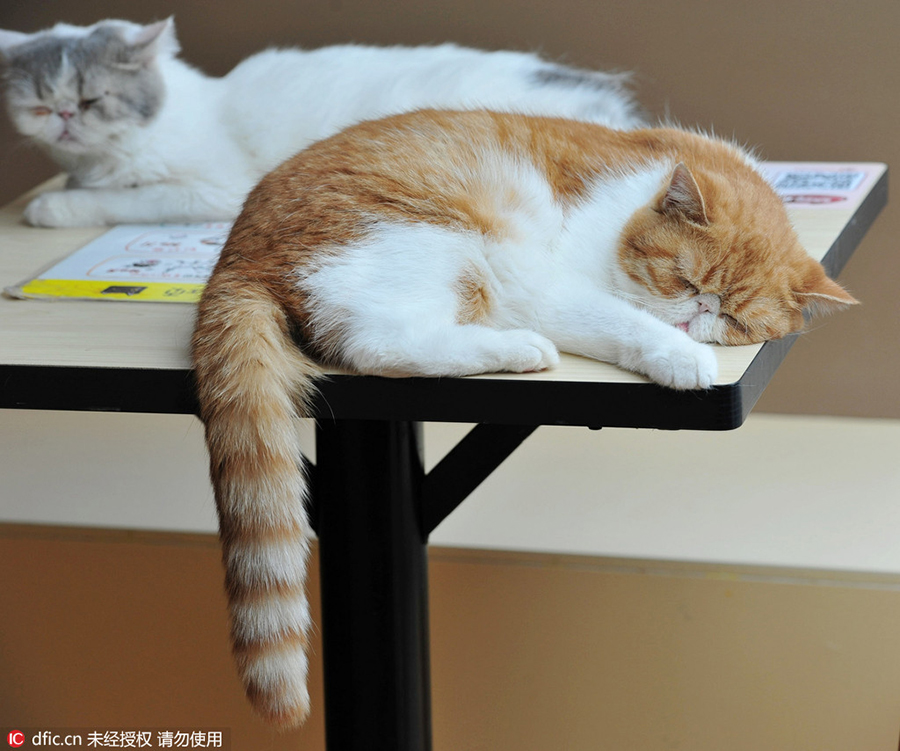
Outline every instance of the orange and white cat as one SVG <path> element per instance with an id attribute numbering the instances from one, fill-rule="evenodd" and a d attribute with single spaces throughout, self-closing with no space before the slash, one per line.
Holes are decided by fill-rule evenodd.
<path id="1" fill-rule="evenodd" d="M 717 356 L 708 343 L 745 344 L 781 337 L 804 327 L 803 309 L 834 309 L 856 302 L 801 247 L 781 202 L 746 152 L 729 143 L 677 129 L 619 131 L 572 121 L 496 113 L 423 111 L 360 124 L 306 149 L 265 177 L 249 196 L 200 303 L 194 343 L 194 361 L 220 519 L 236 656 L 248 694 L 259 713 L 279 724 L 296 724 L 308 712 L 305 647 L 310 621 L 304 586 L 309 528 L 294 420 L 304 415 L 322 365 L 387 376 L 458 376 L 493 371 L 536 371 L 555 366 L 559 350 L 611 362 L 675 389 L 708 388 L 717 378 Z"/>

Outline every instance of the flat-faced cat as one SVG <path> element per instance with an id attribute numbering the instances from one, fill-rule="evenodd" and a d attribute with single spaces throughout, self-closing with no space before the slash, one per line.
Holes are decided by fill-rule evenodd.
<path id="1" fill-rule="evenodd" d="M 0 60 L 5 59 L 7 109 L 17 130 L 43 149 L 69 174 L 69 190 L 44 193 L 26 207 L 25 220 L 39 226 L 70 226 L 137 222 L 225 220 L 235 217 L 248 191 L 265 173 L 307 145 L 358 121 L 425 107 L 468 109 L 479 106 L 588 120 L 618 128 L 631 128 L 641 122 L 622 75 L 581 71 L 553 64 L 527 53 L 478 51 L 450 45 L 411 48 L 344 45 L 311 50 L 271 49 L 246 59 L 223 78 L 209 78 L 176 57 L 179 48 L 171 20 L 146 26 L 123 21 L 103 21 L 85 28 L 61 24 L 35 35 L 0 30 Z"/>
<path id="2" fill-rule="evenodd" d="M 321 365 L 386 376 L 461 376 L 489 371 L 533 371 L 554 367 L 560 350 L 614 363 L 674 389 L 708 388 L 716 380 L 717 358 L 709 343 L 744 344 L 780 337 L 804 327 L 804 309 L 835 309 L 856 302 L 801 248 L 781 201 L 742 149 L 718 140 L 674 129 L 616 131 L 575 121 L 484 112 L 424 111 L 357 125 L 302 152 L 266 176 L 248 197 L 202 298 L 192 349 L 218 508 L 232 615 L 234 650 L 250 699 L 261 714 L 279 724 L 300 722 L 307 710 L 305 645 L 310 624 L 304 588 L 309 525 L 303 505 L 307 491 L 293 421 L 305 415 Z"/>

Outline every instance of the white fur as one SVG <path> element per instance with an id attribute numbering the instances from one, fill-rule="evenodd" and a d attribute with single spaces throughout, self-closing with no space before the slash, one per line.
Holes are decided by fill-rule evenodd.
<path id="1" fill-rule="evenodd" d="M 266 695 L 266 710 L 274 714 L 282 712 L 293 713 L 300 709 L 304 712 L 309 708 L 309 696 L 306 681 L 308 669 L 308 658 L 300 647 L 288 646 L 258 655 L 243 665 L 242 676 L 246 682 L 257 685 Z"/>
<path id="2" fill-rule="evenodd" d="M 283 585 L 292 586 L 305 581 L 309 551 L 308 536 L 300 539 L 260 543 L 241 542 L 232 546 L 227 552 L 226 567 L 235 572 L 240 581 L 247 587 L 251 588 Z"/>
<path id="3" fill-rule="evenodd" d="M 293 595 L 280 595 L 274 592 L 266 595 L 265 599 L 257 602 L 248 602 L 233 604 L 231 608 L 234 626 L 242 640 L 250 642 L 266 641 L 289 634 L 304 634 L 308 632 L 312 624 L 309 606 L 305 593 L 300 593 Z"/>
<path id="4" fill-rule="evenodd" d="M 248 58 L 223 78 L 209 78 L 175 57 L 178 47 L 171 18 L 155 44 L 156 60 L 165 82 L 166 98 L 162 110 L 150 124 L 132 128 L 79 151 L 33 132 L 32 125 L 16 119 L 20 131 L 42 141 L 52 156 L 71 175 L 70 190 L 43 194 L 26 208 L 26 221 L 38 226 L 67 226 L 140 222 L 230 219 L 237 215 L 244 197 L 262 175 L 305 146 L 360 120 L 424 107 L 457 108 L 483 107 L 588 120 L 625 129 L 641 124 L 631 98 L 614 84 L 606 89 L 570 84 L 533 86 L 529 77 L 546 66 L 536 55 L 516 52 L 486 52 L 449 45 L 409 48 L 344 45 L 312 50 L 268 50 Z M 0 36 L 0 50 L 9 53 L 27 39 L 13 31 Z M 95 27 L 56 26 L 50 33 L 82 37 Z M 133 39 L 150 33 L 147 27 L 117 21 Z"/>
<path id="5" fill-rule="evenodd" d="M 559 350 L 613 363 L 644 374 L 664 385 L 681 389 L 710 387 L 717 376 L 717 361 L 713 349 L 672 325 L 671 314 L 661 305 L 653 306 L 620 291 L 624 278 L 615 257 L 618 238 L 627 220 L 658 193 L 672 169 L 667 162 L 597 183 L 586 200 L 568 212 L 553 201 L 548 185 L 532 167 L 483 159 L 487 175 L 507 188 L 490 194 L 507 196 L 505 225 L 511 229 L 505 237 L 491 238 L 475 232 L 463 233 L 430 224 L 380 224 L 365 240 L 342 249 L 318 268 L 298 278 L 299 287 L 312 298 L 313 322 L 317 337 L 334 332 L 341 337 L 341 354 L 360 372 L 387 375 L 464 375 L 501 370 L 518 372 L 553 367 Z M 490 319 L 480 324 L 459 324 L 460 299 L 455 290 L 457 281 L 474 269 L 484 283 L 491 303 Z"/>
<path id="6" fill-rule="evenodd" d="M 229 511 L 246 522 L 253 522 L 259 529 L 278 530 L 291 527 L 302 530 L 307 526 L 306 518 L 300 506 L 307 495 L 307 486 L 303 477 L 283 475 L 275 477 L 259 477 L 254 480 L 254 492 L 250 493 L 239 487 L 235 489 L 224 499 Z M 302 452 L 294 434 L 285 434 L 283 445 L 296 446 L 296 450 L 293 455 L 299 456 Z M 275 499 L 298 498 L 297 506 L 288 506 L 280 503 Z"/>

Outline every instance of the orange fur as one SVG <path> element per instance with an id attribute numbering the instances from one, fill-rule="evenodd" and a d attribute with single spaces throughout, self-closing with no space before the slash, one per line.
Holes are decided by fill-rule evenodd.
<path id="1" fill-rule="evenodd" d="M 485 281 L 475 269 L 469 269 L 460 278 L 457 283 L 457 292 L 460 302 L 457 318 L 458 323 L 472 323 L 484 321 L 488 317 L 491 307 L 490 295 Z"/>

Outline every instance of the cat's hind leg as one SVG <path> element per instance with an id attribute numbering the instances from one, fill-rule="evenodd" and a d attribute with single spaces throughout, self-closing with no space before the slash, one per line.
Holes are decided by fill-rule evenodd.
<path id="1" fill-rule="evenodd" d="M 549 339 L 535 332 L 523 329 L 501 330 L 478 324 L 442 324 L 433 321 L 400 330 L 371 325 L 347 342 L 344 353 L 347 360 L 354 369 L 362 373 L 392 376 L 461 376 L 492 372 L 535 372 L 554 367 L 559 361 L 557 349 Z"/>
<path id="2" fill-rule="evenodd" d="M 544 336 L 531 330 L 490 326 L 489 321 L 467 322 L 459 292 L 459 280 L 479 251 L 479 238 L 470 234 L 422 224 L 418 225 L 385 225 L 370 233 L 363 242 L 342 248 L 338 254 L 305 276 L 299 283 L 309 301 L 312 330 L 337 361 L 361 373 L 394 376 L 458 376 L 501 371 L 520 372 L 537 371 L 552 367 L 559 361 L 556 346 Z"/>

